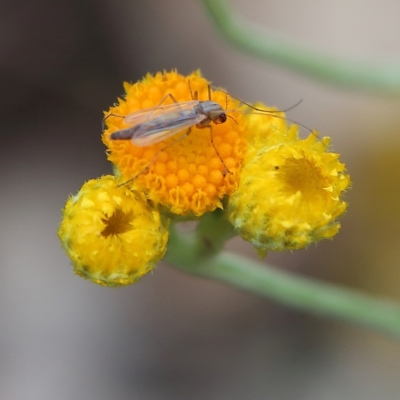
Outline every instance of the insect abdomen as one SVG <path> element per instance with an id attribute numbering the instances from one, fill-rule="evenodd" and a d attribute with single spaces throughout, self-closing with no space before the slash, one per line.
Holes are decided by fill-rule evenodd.
<path id="1" fill-rule="evenodd" d="M 126 128 L 128 129 L 125 129 L 114 132 L 110 135 L 110 139 L 115 140 L 129 140 L 133 137 L 135 130 L 131 128 Z"/>

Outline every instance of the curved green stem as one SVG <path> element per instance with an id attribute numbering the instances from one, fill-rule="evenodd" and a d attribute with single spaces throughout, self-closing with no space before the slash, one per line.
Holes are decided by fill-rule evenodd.
<path id="1" fill-rule="evenodd" d="M 203 0 L 204 5 L 220 34 L 229 42 L 241 50 L 268 61 L 273 62 L 301 73 L 309 75 L 314 78 L 319 78 L 331 83 L 367 89 L 394 93 L 400 91 L 400 65 L 393 65 L 375 64 L 371 62 L 353 62 L 317 52 L 290 42 L 286 39 L 280 38 L 275 34 L 269 37 L 267 33 L 263 36 L 249 23 L 241 20 L 233 15 L 224 0 Z"/>
<path id="2" fill-rule="evenodd" d="M 215 279 L 262 296 L 272 299 L 291 307 L 326 317 L 332 317 L 365 326 L 400 338 L 400 306 L 392 302 L 363 294 L 353 290 L 296 276 L 263 264 L 258 263 L 224 251 L 210 251 L 210 244 L 211 240 L 196 232 L 181 234 L 172 225 L 166 258 L 166 261 L 182 271 L 205 278 Z"/>

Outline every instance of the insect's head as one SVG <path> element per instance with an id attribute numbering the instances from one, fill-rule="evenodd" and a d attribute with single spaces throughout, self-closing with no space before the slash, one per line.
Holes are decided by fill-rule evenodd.
<path id="1" fill-rule="evenodd" d="M 213 118 L 212 117 L 212 121 L 216 124 L 220 124 L 226 122 L 227 118 L 227 116 L 225 112 L 223 112 L 221 113 Z"/>
<path id="2" fill-rule="evenodd" d="M 216 124 L 220 124 L 226 122 L 227 118 L 226 112 L 225 111 L 223 107 L 219 104 L 213 101 L 208 100 L 201 103 L 203 113 L 209 117 L 209 120 Z"/>

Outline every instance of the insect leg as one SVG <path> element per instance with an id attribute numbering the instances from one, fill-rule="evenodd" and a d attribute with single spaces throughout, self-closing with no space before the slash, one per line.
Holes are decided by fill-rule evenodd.
<path id="1" fill-rule="evenodd" d="M 164 151 L 169 147 L 174 144 L 185 138 L 190 134 L 191 130 L 191 128 L 189 128 L 184 134 L 180 136 L 175 140 L 170 143 L 158 151 L 157 153 L 149 163 L 132 178 L 125 182 L 118 185 L 118 187 L 123 186 L 135 180 L 142 174 L 149 170 L 150 168 L 161 154 Z"/>
<path id="2" fill-rule="evenodd" d="M 188 81 L 188 84 L 192 100 L 198 100 L 198 91 L 194 91 L 193 93 L 190 81 L 190 78 Z"/>
<path id="3" fill-rule="evenodd" d="M 226 176 L 226 173 L 232 174 L 232 172 L 228 169 L 219 152 L 215 145 L 213 138 L 212 125 L 209 125 L 210 131 L 211 142 L 216 152 L 216 153 L 224 167 L 223 176 Z"/>
<path id="4" fill-rule="evenodd" d="M 148 171 L 151 166 L 157 159 L 161 153 L 162 150 L 160 150 L 149 163 L 132 178 L 127 181 L 116 186 L 119 187 L 120 187 L 125 185 L 136 180 L 139 176 L 147 171 Z"/>
<path id="5" fill-rule="evenodd" d="M 191 85 L 190 80 L 188 80 L 188 84 L 192 99 L 193 100 L 198 100 L 198 91 L 194 91 L 193 93 Z M 207 86 L 208 90 L 208 100 L 212 101 L 211 87 L 212 85 L 210 84 Z"/>

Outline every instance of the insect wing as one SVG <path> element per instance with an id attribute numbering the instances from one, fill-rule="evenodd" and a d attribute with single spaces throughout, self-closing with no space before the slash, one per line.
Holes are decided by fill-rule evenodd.
<path id="1" fill-rule="evenodd" d="M 137 146 L 142 147 L 148 146 L 162 141 L 171 137 L 182 131 L 186 131 L 206 118 L 206 115 L 197 115 L 194 119 L 181 121 L 175 121 L 174 126 L 169 128 L 159 129 L 155 131 L 146 131 L 144 135 L 138 136 L 133 136 L 131 140 L 133 144 Z"/>
<path id="2" fill-rule="evenodd" d="M 152 109 L 150 118 L 143 123 L 135 125 L 136 129 L 131 138 L 132 142 L 136 145 L 142 147 L 157 143 L 175 135 L 180 132 L 188 129 L 207 118 L 207 115 L 196 112 L 194 107 L 198 105 L 199 101 L 190 101 L 188 102 L 172 104 L 159 109 L 153 110 Z"/>
<path id="3" fill-rule="evenodd" d="M 139 146 L 146 146 L 163 140 L 177 133 L 181 130 L 187 128 L 196 124 L 203 120 L 205 116 L 197 113 L 195 108 L 200 102 L 196 100 L 184 102 L 163 105 L 136 111 L 124 117 L 124 123 L 128 126 L 111 134 L 110 138 L 114 140 L 127 140 L 131 139 L 133 143 Z"/>
<path id="4" fill-rule="evenodd" d="M 138 125 L 160 116 L 164 116 L 169 113 L 174 113 L 179 111 L 192 110 L 199 104 L 199 101 L 193 100 L 195 101 L 190 101 L 157 106 L 136 111 L 132 113 L 125 116 L 123 121 L 129 126 Z"/>

